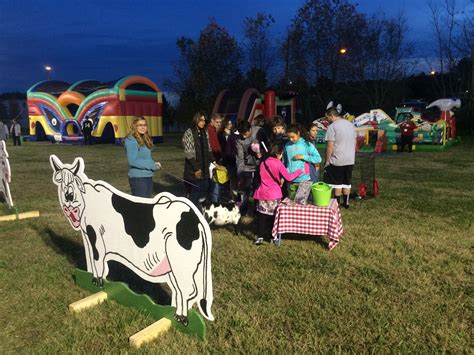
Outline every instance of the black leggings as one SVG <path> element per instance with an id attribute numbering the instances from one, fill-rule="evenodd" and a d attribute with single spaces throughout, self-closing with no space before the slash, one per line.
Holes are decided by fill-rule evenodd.
<path id="1" fill-rule="evenodd" d="M 261 237 L 265 239 L 263 240 L 270 240 L 271 238 L 271 232 L 273 227 L 274 219 L 275 217 L 271 215 L 268 215 L 260 213 L 258 215 L 258 237 Z"/>

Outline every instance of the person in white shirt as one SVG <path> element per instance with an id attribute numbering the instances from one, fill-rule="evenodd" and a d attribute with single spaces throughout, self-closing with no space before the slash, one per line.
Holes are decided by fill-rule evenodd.
<path id="1" fill-rule="evenodd" d="M 13 121 L 10 129 L 10 133 L 11 133 L 13 139 L 13 143 L 16 147 L 16 145 L 21 146 L 21 138 L 20 140 L 21 132 L 21 127 L 18 121 L 16 120 L 14 121 Z"/>
<path id="2" fill-rule="evenodd" d="M 352 171 L 355 161 L 355 150 L 356 136 L 354 124 L 341 117 L 336 108 L 329 108 L 326 113 L 326 117 L 331 124 L 328 128 L 325 138 L 326 142 L 326 159 L 324 173 L 324 181 L 333 187 L 335 197 L 345 208 L 349 208 L 349 197 L 351 190 Z"/>

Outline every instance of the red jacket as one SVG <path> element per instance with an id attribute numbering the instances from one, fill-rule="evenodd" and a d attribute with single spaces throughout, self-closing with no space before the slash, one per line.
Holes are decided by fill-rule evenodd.
<path id="1" fill-rule="evenodd" d="M 220 163 L 221 159 L 221 146 L 218 137 L 216 128 L 211 124 L 210 123 L 207 127 L 210 146 L 215 159 Z"/>
<path id="2" fill-rule="evenodd" d="M 416 128 L 416 127 L 415 123 L 411 121 L 407 122 L 405 121 L 400 124 L 401 135 L 404 136 L 413 136 L 413 133 Z"/>

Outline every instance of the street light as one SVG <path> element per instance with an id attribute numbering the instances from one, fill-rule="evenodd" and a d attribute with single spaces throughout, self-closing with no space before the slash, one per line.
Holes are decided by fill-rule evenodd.
<path id="1" fill-rule="evenodd" d="M 438 73 L 434 70 L 433 70 L 429 73 L 432 75 L 436 75 Z"/>
<path id="2" fill-rule="evenodd" d="M 346 54 L 347 50 L 346 48 L 340 48 L 339 51 L 339 53 L 343 55 Z"/>
<path id="3" fill-rule="evenodd" d="M 46 68 L 45 69 L 47 73 L 47 79 L 49 82 L 50 78 L 50 74 L 52 69 L 52 67 L 48 65 L 44 67 Z"/>

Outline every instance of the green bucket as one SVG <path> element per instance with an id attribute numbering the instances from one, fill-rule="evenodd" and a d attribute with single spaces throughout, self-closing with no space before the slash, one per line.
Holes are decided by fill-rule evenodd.
<path id="1" fill-rule="evenodd" d="M 298 188 L 298 184 L 291 184 L 288 188 L 288 195 L 289 199 L 293 201 L 295 198 Z"/>
<path id="2" fill-rule="evenodd" d="M 323 182 L 317 182 L 312 185 L 312 193 L 313 201 L 316 206 L 322 207 L 326 207 L 330 205 L 332 187 L 327 184 Z"/>

